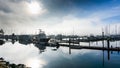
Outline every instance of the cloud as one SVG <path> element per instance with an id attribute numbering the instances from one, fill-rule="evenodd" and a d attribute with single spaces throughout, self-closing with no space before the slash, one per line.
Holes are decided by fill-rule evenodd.
<path id="1" fill-rule="evenodd" d="M 81 16 L 79 17 L 75 15 L 79 13 L 78 11 L 76 14 L 72 13 L 66 16 L 65 16 L 62 18 L 60 23 L 52 25 L 53 26 L 49 27 L 50 32 L 47 33 L 53 32 L 56 33 L 69 34 L 73 34 L 73 32 L 76 34 L 82 35 L 93 34 L 93 33 L 96 34 L 101 34 L 102 28 L 104 28 L 109 25 L 110 25 L 111 29 L 111 33 L 114 29 L 115 25 L 119 25 L 117 26 L 119 27 L 120 20 L 117 18 L 120 16 L 119 9 L 118 7 L 120 7 L 120 6 L 116 6 L 115 5 L 115 7 L 104 10 L 105 11 L 100 10 L 102 11 L 99 11 L 92 13 L 87 16 L 81 17 Z M 113 20 L 114 16 L 116 20 Z M 116 7 L 117 7 L 117 9 L 115 8 Z M 117 19 L 117 23 L 116 21 Z"/>
<path id="2" fill-rule="evenodd" d="M 37 23 L 39 19 L 38 18 L 40 17 L 28 14 L 27 9 L 27 7 L 28 1 L 24 0 L 19 0 L 21 1 L 15 0 L 10 0 L 12 1 L 8 0 L 5 0 L 7 1 L 0 0 L 0 28 L 3 28 L 6 32 L 6 34 L 11 34 L 13 32 L 19 33 L 23 32 L 27 32 L 25 33 L 29 32 L 30 34 L 30 28 L 31 30 L 36 29 L 31 27 L 36 27 L 37 29 L 36 25 L 36 21 Z"/>
<path id="3" fill-rule="evenodd" d="M 110 17 L 112 21 L 114 16 L 119 17 L 120 13 L 119 14 L 120 9 L 119 8 L 120 6 L 118 5 L 112 5 L 112 7 L 107 7 L 112 4 L 116 4 L 115 2 L 113 3 L 111 2 L 113 1 L 93 0 L 72 0 L 35 0 L 31 0 L 32 1 L 27 0 L 5 0 L 7 1 L 0 0 L 0 27 L 4 29 L 6 34 L 14 32 L 18 34 L 25 33 L 32 33 L 34 34 L 36 30 L 41 28 L 42 29 L 46 31 L 47 33 L 52 34 L 62 33 L 67 34 L 72 34 L 74 29 L 76 34 L 89 34 L 93 33 L 90 31 L 94 31 L 94 33 L 100 33 L 101 29 L 103 26 L 108 24 Z M 26 10 L 26 3 L 32 3 L 30 2 L 35 1 L 42 5 L 42 8 L 48 11 L 46 12 L 41 15 L 29 15 L 27 11 Z M 117 22 L 119 23 L 119 20 L 117 19 L 118 20 Z"/>
<path id="4" fill-rule="evenodd" d="M 51 14 L 54 16 L 57 16 L 55 15 L 60 16 L 65 16 L 70 13 L 70 12 L 74 10 L 74 8 L 77 8 L 77 11 L 83 9 L 81 10 L 92 9 L 94 8 L 92 7 L 96 8 L 94 6 L 98 7 L 103 4 L 107 2 L 111 2 L 110 1 L 100 0 L 48 0 L 50 1 L 46 0 L 40 0 L 41 2 L 41 4 L 42 2 L 44 6 L 49 12 Z"/>
<path id="5" fill-rule="evenodd" d="M 97 53 L 96 51 L 96 53 L 92 51 L 92 53 L 88 50 L 82 50 L 86 52 L 85 53 L 81 51 L 79 51 L 77 50 L 78 53 L 75 55 L 76 51 L 75 53 L 72 49 L 72 54 L 70 55 L 65 54 L 61 53 L 58 54 L 61 54 L 55 57 L 48 57 L 52 59 L 49 61 L 48 59 L 47 65 L 43 66 L 43 68 L 79 68 L 77 67 L 87 68 L 92 67 L 90 68 L 95 67 L 97 66 L 93 66 L 96 65 L 98 66 L 100 64 L 97 64 L 101 62 L 96 63 L 95 62 L 97 61 L 95 60 L 99 60 L 98 57 L 99 55 L 100 57 L 100 54 L 96 55 Z M 87 63 L 89 63 L 90 62 L 94 63 L 96 64 L 92 65 Z M 94 60 L 87 60 L 89 59 L 93 59 L 94 57 Z M 54 62 L 56 63 L 51 63 Z M 88 61 L 85 61 L 86 60 Z"/>
<path id="6" fill-rule="evenodd" d="M 48 28 L 51 29 L 51 33 L 53 29 L 55 33 L 71 34 L 73 34 L 73 32 L 76 34 L 87 34 L 94 33 L 90 31 L 94 31 L 96 33 L 98 33 L 99 32 L 101 27 L 97 25 L 101 25 L 96 23 L 96 25 L 93 24 L 95 24 L 94 21 L 95 20 L 89 19 L 80 19 L 75 17 L 69 16 L 68 17 L 64 17 L 61 23 L 59 23 Z M 97 29 L 94 29 L 95 28 Z"/>

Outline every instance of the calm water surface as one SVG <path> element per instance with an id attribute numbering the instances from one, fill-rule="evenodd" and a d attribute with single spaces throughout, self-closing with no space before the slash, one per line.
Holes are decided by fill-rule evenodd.
<path id="1" fill-rule="evenodd" d="M 69 47 L 59 47 L 57 50 L 56 47 L 46 47 L 39 45 L 29 44 L 27 45 L 21 44 L 17 42 L 16 41 L 13 45 L 11 42 L 6 42 L 5 44 L 1 45 L 0 46 L 0 57 L 4 57 L 3 58 L 11 63 L 21 64 L 19 63 L 21 63 L 33 68 L 120 68 L 120 53 L 118 52 L 112 52 L 97 50 L 81 49 L 77 50 L 73 49 L 71 50 L 71 54 L 69 54 Z M 95 44 L 97 43 L 91 43 L 91 45 L 96 45 L 100 43 Z M 112 43 L 110 44 L 114 45 L 117 43 Z M 111 55 L 109 56 L 108 57 L 108 52 Z M 111 58 L 108 58 L 109 57 Z"/>

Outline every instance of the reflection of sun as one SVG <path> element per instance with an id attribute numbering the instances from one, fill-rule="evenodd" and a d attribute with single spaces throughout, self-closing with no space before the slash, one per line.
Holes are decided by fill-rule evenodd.
<path id="1" fill-rule="evenodd" d="M 42 60 L 33 58 L 34 59 L 31 59 L 27 60 L 26 64 L 28 64 L 26 65 L 32 68 L 42 68 L 42 66 L 46 63 Z"/>
<path id="2" fill-rule="evenodd" d="M 32 3 L 27 3 L 28 11 L 30 14 L 38 14 L 42 12 L 42 6 L 37 2 L 30 2 Z"/>

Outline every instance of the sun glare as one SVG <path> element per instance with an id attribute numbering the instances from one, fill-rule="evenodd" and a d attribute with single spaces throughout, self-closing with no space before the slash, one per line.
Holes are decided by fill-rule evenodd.
<path id="1" fill-rule="evenodd" d="M 28 8 L 28 12 L 31 14 L 38 14 L 42 12 L 42 8 L 40 4 L 37 2 L 32 2 L 27 4 Z"/>
<path id="2" fill-rule="evenodd" d="M 45 65 L 45 61 L 33 58 L 34 59 L 31 59 L 27 60 L 27 66 L 31 67 L 32 68 L 42 68 L 43 65 Z"/>

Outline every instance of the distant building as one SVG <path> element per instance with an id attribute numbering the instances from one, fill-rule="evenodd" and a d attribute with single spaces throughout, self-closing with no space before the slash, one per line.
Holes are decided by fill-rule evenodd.
<path id="1" fill-rule="evenodd" d="M 62 34 L 58 34 L 56 37 L 56 39 L 61 40 L 62 40 L 63 36 Z"/>
<path id="2" fill-rule="evenodd" d="M 0 35 L 4 35 L 4 32 L 2 28 L 0 31 Z"/>

